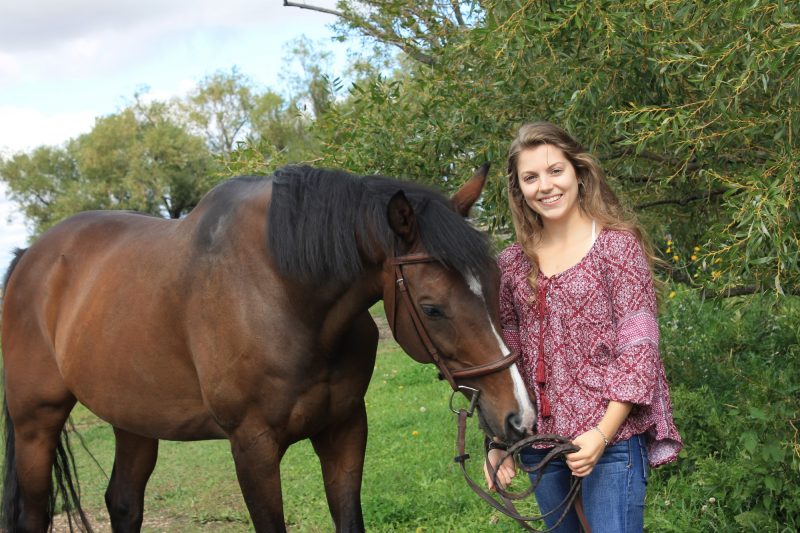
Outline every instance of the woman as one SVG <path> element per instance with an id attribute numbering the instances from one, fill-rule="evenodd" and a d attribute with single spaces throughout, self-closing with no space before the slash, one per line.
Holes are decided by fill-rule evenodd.
<path id="1" fill-rule="evenodd" d="M 642 532 L 647 468 L 674 461 L 683 444 L 673 421 L 667 382 L 658 349 L 659 337 L 651 263 L 653 259 L 640 228 L 624 214 L 619 201 L 606 182 L 598 162 L 564 130 L 552 124 L 543 122 L 523 125 L 508 155 L 509 201 L 518 241 L 501 253 L 501 322 L 508 347 L 521 351 L 523 376 L 538 405 L 537 433 L 567 435 L 580 450 L 549 466 L 534 492 L 542 514 L 562 502 L 574 476 L 581 477 L 584 512 L 593 532 Z M 508 459 L 498 471 L 498 483 L 505 486 L 515 474 L 514 462 Z M 523 464 L 536 465 L 547 451 L 531 448 L 520 454 Z M 572 510 L 557 531 L 579 531 L 578 518 Z M 486 459 L 495 467 L 504 453 L 491 448 Z M 560 511 L 545 520 L 551 528 Z"/>

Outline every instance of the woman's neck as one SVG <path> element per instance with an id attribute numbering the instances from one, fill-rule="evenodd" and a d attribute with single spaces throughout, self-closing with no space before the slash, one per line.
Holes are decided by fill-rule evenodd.
<path id="1" fill-rule="evenodd" d="M 556 246 L 568 244 L 577 240 L 583 240 L 591 232 L 592 224 L 592 218 L 582 210 L 578 210 L 574 215 L 564 220 L 550 221 L 545 220 L 540 243 L 545 246 Z"/>

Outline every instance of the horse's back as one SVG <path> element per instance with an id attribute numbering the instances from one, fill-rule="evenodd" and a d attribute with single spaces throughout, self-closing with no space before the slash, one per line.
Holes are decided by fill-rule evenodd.
<path id="1" fill-rule="evenodd" d="M 129 278 L 127 273 L 137 271 L 145 264 L 153 249 L 172 229 L 175 222 L 129 212 L 84 212 L 66 220 L 52 228 L 27 250 L 15 266 L 5 289 L 4 314 L 15 328 L 4 330 L 4 341 L 26 324 L 33 326 L 35 322 L 46 331 L 52 333 L 56 331 L 56 323 L 68 319 L 68 310 L 77 306 L 99 288 L 112 282 L 112 278 Z M 28 314 L 29 321 L 20 320 L 18 316 Z"/>
<path id="2" fill-rule="evenodd" d="M 57 367 L 58 376 L 75 397 L 114 424 L 115 410 L 125 395 L 142 400 L 140 412 L 149 410 L 174 411 L 175 418 L 201 418 L 202 402 L 195 371 L 186 348 L 181 317 L 176 311 L 186 296 L 180 260 L 185 254 L 189 238 L 181 233 L 180 222 L 126 212 L 86 212 L 70 218 L 50 230 L 25 252 L 9 278 L 4 304 L 3 343 L 6 373 L 11 378 L 22 376 L 16 381 L 26 381 L 37 366 L 44 375 Z"/>

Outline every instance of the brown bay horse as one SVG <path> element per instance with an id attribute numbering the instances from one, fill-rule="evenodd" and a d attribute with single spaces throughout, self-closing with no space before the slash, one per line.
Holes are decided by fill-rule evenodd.
<path id="1" fill-rule="evenodd" d="M 449 200 L 425 187 L 378 176 L 357 177 L 343 172 L 288 166 L 268 178 L 236 178 L 214 188 L 186 218 L 176 221 L 123 212 L 90 212 L 77 215 L 52 228 L 13 261 L 6 278 L 2 328 L 6 429 L 5 475 L 3 485 L 3 526 L 6 531 L 45 532 L 52 521 L 57 491 L 66 502 L 78 499 L 70 477 L 70 455 L 63 427 L 77 401 L 114 427 L 116 442 L 114 466 L 105 498 L 114 531 L 137 531 L 141 528 L 145 486 L 156 462 L 159 440 L 228 439 L 244 498 L 256 531 L 284 531 L 279 464 L 288 445 L 309 438 L 321 463 L 328 503 L 337 530 L 363 531 L 360 491 L 367 432 L 364 398 L 374 365 L 379 333 L 367 309 L 383 298 L 395 338 L 408 354 L 422 363 L 436 359 L 454 388 L 465 386 L 479 390 L 478 409 L 483 429 L 507 442 L 518 441 L 532 426 L 536 415 L 511 355 L 498 335 L 497 272 L 486 238 L 463 219 L 482 191 L 486 168 L 475 175 Z M 78 501 L 73 501 L 77 526 L 89 529 Z"/>

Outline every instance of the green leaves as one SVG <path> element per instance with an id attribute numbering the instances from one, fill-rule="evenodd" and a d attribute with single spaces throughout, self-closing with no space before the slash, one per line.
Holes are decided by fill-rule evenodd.
<path id="1" fill-rule="evenodd" d="M 440 3 L 434 7 L 404 0 L 384 2 L 359 2 L 370 10 L 368 19 L 348 19 L 353 29 L 380 39 L 372 29 L 377 23 L 410 46 L 420 46 L 433 62 L 418 62 L 411 53 L 391 76 L 363 80 L 315 124 L 327 162 L 352 166 L 355 171 L 378 171 L 428 181 L 446 189 L 456 184 L 489 153 L 494 154 L 495 177 L 503 174 L 504 154 L 516 128 L 523 122 L 543 119 L 560 123 L 599 156 L 615 189 L 627 204 L 635 207 L 654 240 L 675 238 L 689 247 L 679 255 L 688 257 L 692 248 L 703 243 L 699 260 L 716 266 L 698 270 L 691 284 L 719 293 L 735 289 L 800 293 L 797 234 L 798 154 L 797 135 L 800 124 L 800 5 L 735 0 L 722 3 L 622 1 L 507 2 L 503 1 Z M 480 212 L 480 222 L 503 235 L 510 231 L 505 202 L 499 201 Z M 464 25 L 432 24 L 430 20 L 454 19 L 453 6 L 474 12 Z M 502 200 L 503 178 L 491 182 L 486 196 Z M 392 141 L 376 144 L 376 137 Z"/>

